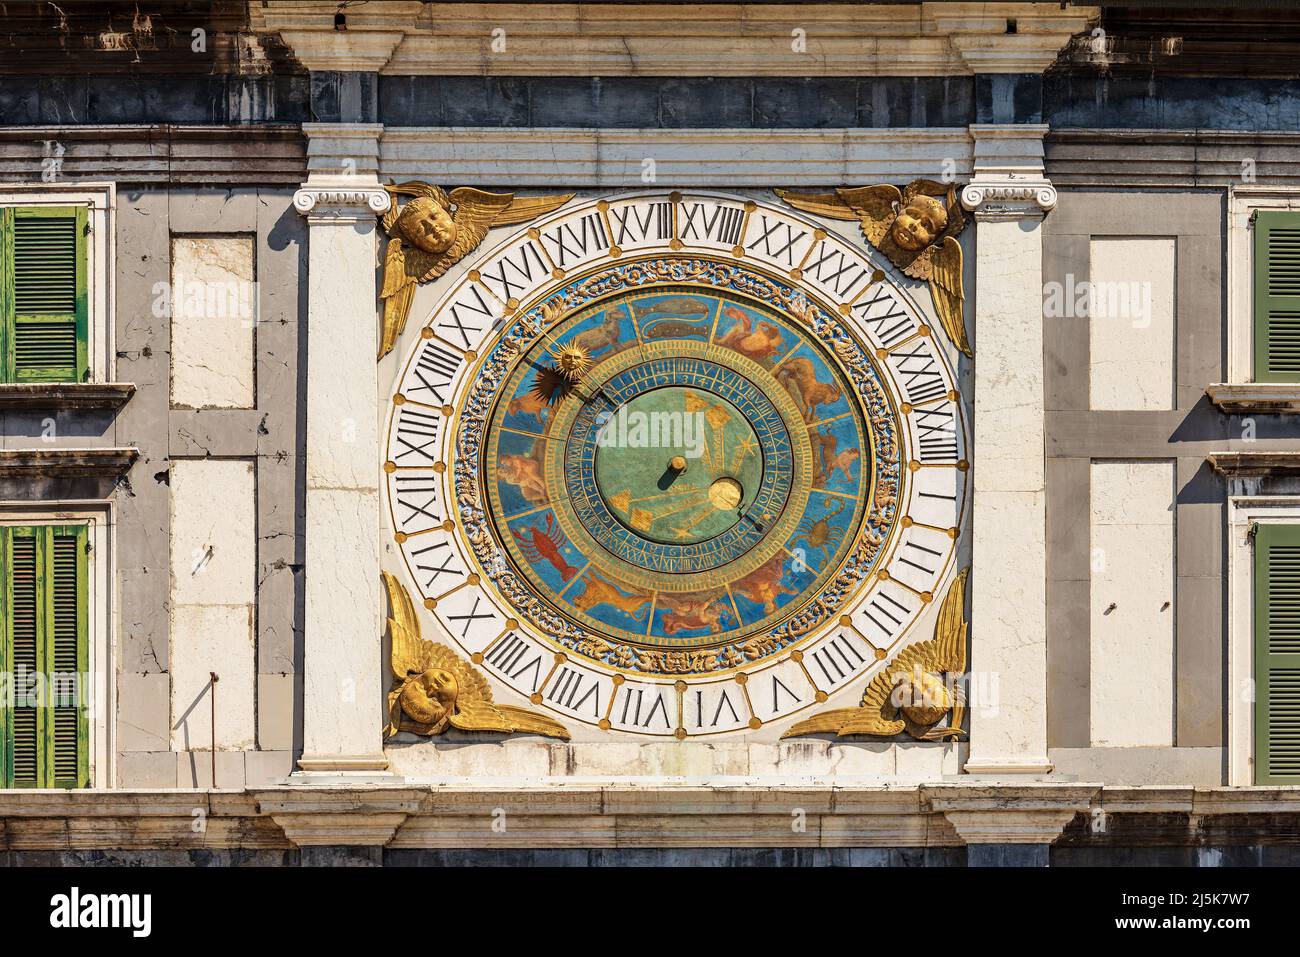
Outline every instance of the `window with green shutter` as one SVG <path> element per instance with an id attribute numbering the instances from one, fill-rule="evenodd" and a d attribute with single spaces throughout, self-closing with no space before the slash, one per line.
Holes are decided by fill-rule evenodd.
<path id="1" fill-rule="evenodd" d="M 88 725 L 87 526 L 20 526 L 0 528 L 0 668 L 8 685 L 0 702 L 0 787 L 78 788 L 89 784 Z"/>
<path id="2" fill-rule="evenodd" d="M 1255 380 L 1259 382 L 1300 382 L 1300 211 L 1261 211 L 1255 213 L 1254 240 L 1254 358 Z"/>
<path id="3" fill-rule="evenodd" d="M 1300 784 L 1300 525 L 1280 524 L 1256 525 L 1254 578 L 1255 584 L 1254 618 L 1255 644 L 1255 775 L 1257 784 Z"/>
<path id="4" fill-rule="evenodd" d="M 88 376 L 87 233 L 87 208 L 86 207 L 0 207 L 0 381 L 24 383 L 84 381 Z"/>

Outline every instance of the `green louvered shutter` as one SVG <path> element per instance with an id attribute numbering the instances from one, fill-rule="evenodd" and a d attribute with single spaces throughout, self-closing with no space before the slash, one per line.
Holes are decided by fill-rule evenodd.
<path id="1" fill-rule="evenodd" d="M 1254 575 L 1255 581 L 1255 755 L 1257 784 L 1300 784 L 1300 525 L 1262 524 L 1256 526 Z"/>
<path id="2" fill-rule="evenodd" d="M 87 211 L 85 207 L 16 207 L 0 210 L 0 311 L 3 315 L 2 379 L 9 382 L 55 382 L 84 381 L 88 367 L 88 334 L 86 241 Z"/>
<path id="3" fill-rule="evenodd" d="M 41 619 L 41 605 L 38 594 L 38 545 L 34 528 L 13 528 L 5 530 L 7 612 L 5 625 L 7 660 L 5 672 L 12 675 L 13 688 L 11 704 L 7 717 L 6 766 L 5 787 L 40 787 L 39 758 L 42 716 L 33 693 L 32 679 L 39 671 Z"/>
<path id="4" fill-rule="evenodd" d="M 1300 211 L 1258 211 L 1255 221 L 1254 257 L 1254 312 L 1255 380 L 1261 382 L 1300 382 Z"/>
<path id="5" fill-rule="evenodd" d="M 7 671 L 12 666 L 14 693 L 10 707 L 0 714 L 0 787 L 86 787 L 89 779 L 87 687 L 83 684 L 88 670 L 87 539 L 85 526 L 37 526 L 0 529 L 5 562 L 0 610 L 4 617 L 4 639 L 0 660 Z M 38 683 L 27 678 L 40 674 Z"/>
<path id="6" fill-rule="evenodd" d="M 68 788 L 85 787 L 88 780 L 88 687 L 82 687 L 88 673 L 88 646 L 86 578 L 86 528 L 73 526 L 49 529 L 49 571 L 47 597 L 49 611 L 47 635 L 47 666 L 50 670 L 52 696 L 50 714 L 47 779 L 50 786 Z"/>

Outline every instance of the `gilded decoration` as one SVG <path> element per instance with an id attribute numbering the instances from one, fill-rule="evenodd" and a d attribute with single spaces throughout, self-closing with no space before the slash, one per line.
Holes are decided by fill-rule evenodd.
<path id="1" fill-rule="evenodd" d="M 391 641 L 390 663 L 394 680 L 387 699 L 389 719 L 384 731 L 387 738 L 401 730 L 423 736 L 442 735 L 449 727 L 464 731 L 529 733 L 569 740 L 568 729 L 548 716 L 527 709 L 495 703 L 486 679 L 448 646 L 422 638 L 416 610 L 404 586 L 387 572 L 380 572 L 388 592 L 392 615 L 387 619 Z"/>
<path id="2" fill-rule="evenodd" d="M 782 737 L 832 732 L 840 737 L 855 735 L 892 737 L 904 732 L 921 741 L 960 737 L 965 700 L 959 682 L 967 668 L 966 641 L 968 624 L 964 611 L 968 567 L 954 579 L 938 612 L 933 639 L 908 646 L 868 683 L 860 703 L 856 708 L 829 710 L 794 724 Z"/>
<path id="3" fill-rule="evenodd" d="M 405 327 L 416 288 L 443 275 L 480 245 L 490 228 L 523 223 L 553 211 L 571 199 L 574 194 L 529 197 L 492 193 L 465 186 L 448 192 L 433 184 L 416 181 L 384 186 L 393 202 L 380 221 L 390 237 L 386 247 L 381 298 L 384 306 L 379 359 L 391 351 Z M 399 207 L 397 197 L 402 195 L 415 197 Z"/>
<path id="4" fill-rule="evenodd" d="M 927 282 L 942 326 L 956 347 L 967 356 L 972 356 L 964 322 L 963 253 L 956 238 L 968 223 L 957 195 L 958 186 L 919 178 L 901 190 L 889 184 L 855 188 L 838 188 L 832 193 L 804 193 L 778 189 L 774 192 L 796 209 L 833 219 L 859 221 L 864 238 L 907 275 Z"/>

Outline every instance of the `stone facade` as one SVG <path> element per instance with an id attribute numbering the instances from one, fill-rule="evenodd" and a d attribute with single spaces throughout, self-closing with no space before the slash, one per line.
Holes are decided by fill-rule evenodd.
<path id="1" fill-rule="evenodd" d="M 1300 208 L 1299 89 L 1269 45 L 1229 10 L 1164 22 L 1137 9 L 1044 3 L 617 5 L 338 4 L 272 0 L 206 18 L 165 1 L 118 39 L 89 6 L 63 21 L 80 54 L 57 53 L 45 36 L 55 16 L 35 3 L 0 29 L 31 55 L 0 65 L 0 206 L 83 204 L 91 211 L 90 372 L 85 383 L 0 385 L 0 515 L 6 523 L 91 522 L 89 788 L 0 792 L 0 863 L 365 864 L 893 864 L 1293 863 L 1300 792 L 1263 781 L 1254 763 L 1254 533 L 1259 522 L 1300 522 L 1296 422 L 1300 385 L 1256 382 L 1252 362 L 1253 214 Z M 651 740 L 582 728 L 568 740 L 461 730 L 384 738 L 390 648 L 380 570 L 402 575 L 404 534 L 390 510 L 384 446 L 403 374 L 431 315 L 522 223 L 492 229 L 477 252 L 416 289 L 406 330 L 376 366 L 390 184 L 415 181 L 610 204 L 639 193 L 701 190 L 759 210 L 777 186 L 817 191 L 918 179 L 954 183 L 970 225 L 960 237 L 970 357 L 941 336 L 972 443 L 951 573 L 970 565 L 968 666 L 974 700 L 957 740 L 784 735 L 781 721 L 707 739 Z M 924 284 L 884 267 L 910 308 L 934 331 L 943 321 Z M 855 219 L 819 219 L 818 232 L 869 251 Z M 487 668 L 497 703 L 536 708 L 545 695 L 523 696 Z M 864 682 L 830 695 L 834 707 L 855 707 Z M 941 602 L 932 602 L 911 634 L 935 630 Z M 421 613 L 427 639 L 449 641 L 434 615 Z M 1096 304 L 1119 292 L 1133 296 L 1105 315 Z"/>

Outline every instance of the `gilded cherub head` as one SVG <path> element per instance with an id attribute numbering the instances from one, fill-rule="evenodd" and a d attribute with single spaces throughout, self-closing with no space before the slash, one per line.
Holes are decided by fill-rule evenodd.
<path id="1" fill-rule="evenodd" d="M 948 225 L 948 213 L 944 204 L 935 197 L 918 192 L 908 197 L 900 209 L 891 227 L 891 236 L 898 245 L 909 251 L 918 251 L 932 244 Z"/>
<path id="2" fill-rule="evenodd" d="M 453 245 L 457 232 L 457 226 L 445 206 L 434 196 L 419 196 L 406 203 L 397 217 L 393 227 L 400 236 L 419 249 L 432 255 L 442 254 Z"/>
<path id="3" fill-rule="evenodd" d="M 434 728 L 428 733 L 439 733 L 446 729 L 454 712 L 459 689 L 455 676 L 449 671 L 439 668 L 429 668 L 420 674 L 411 676 L 402 688 L 400 699 L 402 708 L 409 717 L 422 724 Z"/>

